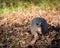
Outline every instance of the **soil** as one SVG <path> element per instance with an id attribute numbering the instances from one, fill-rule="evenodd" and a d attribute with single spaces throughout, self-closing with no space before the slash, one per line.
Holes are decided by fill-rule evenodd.
<path id="1" fill-rule="evenodd" d="M 11 14 L 6 14 L 2 17 L 0 17 L 0 48 L 59 48 L 60 46 L 60 10 L 55 9 L 51 10 L 41 10 L 38 8 L 34 9 L 33 11 L 28 9 L 23 11 L 19 11 L 15 13 Z M 30 42 L 32 41 L 34 37 L 31 33 L 30 28 L 30 23 L 33 18 L 35 18 L 36 17 L 40 17 L 46 19 L 46 20 L 48 24 L 48 31 L 45 35 L 41 34 L 43 35 L 38 35 L 38 37 L 35 43 L 31 45 L 28 43 L 32 43 Z"/>

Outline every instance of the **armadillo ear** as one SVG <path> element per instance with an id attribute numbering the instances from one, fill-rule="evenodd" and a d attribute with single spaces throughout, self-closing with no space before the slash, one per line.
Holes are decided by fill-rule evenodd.
<path id="1" fill-rule="evenodd" d="M 40 23 L 36 23 L 36 25 L 41 25 L 41 21 Z"/>
<path id="2" fill-rule="evenodd" d="M 41 22 L 38 24 L 41 25 Z"/>

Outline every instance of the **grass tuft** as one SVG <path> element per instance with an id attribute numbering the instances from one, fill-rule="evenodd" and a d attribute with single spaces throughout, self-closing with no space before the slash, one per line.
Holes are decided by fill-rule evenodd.
<path id="1" fill-rule="evenodd" d="M 6 12 L 10 12 L 11 13 L 19 10 L 23 10 L 27 8 L 33 9 L 32 8 L 34 9 L 36 5 L 37 6 L 40 7 L 42 9 L 52 9 L 58 7 L 60 7 L 60 0 L 2 0 L 4 1 L 0 0 L 0 17 L 2 15 Z"/>

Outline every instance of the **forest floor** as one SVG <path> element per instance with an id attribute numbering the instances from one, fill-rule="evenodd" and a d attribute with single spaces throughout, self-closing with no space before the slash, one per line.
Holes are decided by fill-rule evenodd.
<path id="1" fill-rule="evenodd" d="M 0 48 L 49 48 L 58 47 L 56 48 L 60 47 L 60 9 L 46 10 L 41 10 L 38 8 L 37 8 L 33 10 L 26 9 L 28 10 L 21 11 L 15 12 L 17 13 L 9 14 L 4 14 L 4 16 L 0 17 Z M 47 23 L 49 24 L 48 29 L 48 31 L 46 35 L 42 36 L 39 35 L 38 39 L 37 40 L 33 45 L 29 45 L 29 44 L 33 39 L 34 38 L 30 32 L 30 23 L 33 18 L 35 18 L 36 17 L 40 17 L 46 19 Z"/>

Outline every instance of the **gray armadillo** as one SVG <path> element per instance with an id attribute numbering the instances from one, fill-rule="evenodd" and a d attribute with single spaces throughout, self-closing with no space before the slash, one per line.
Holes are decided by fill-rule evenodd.
<path id="1" fill-rule="evenodd" d="M 34 18 L 31 22 L 31 34 L 34 35 L 34 38 L 31 43 L 34 44 L 37 39 L 38 35 L 38 33 L 41 34 L 45 34 L 48 30 L 48 25 L 45 19 L 43 18 L 42 18 L 36 17 L 38 18 Z"/>
<path id="2" fill-rule="evenodd" d="M 31 34 L 34 35 L 36 35 L 34 34 L 38 32 L 40 34 L 45 34 L 46 33 L 48 29 L 48 25 L 45 19 L 37 17 L 38 18 L 34 18 L 31 22 Z"/>

